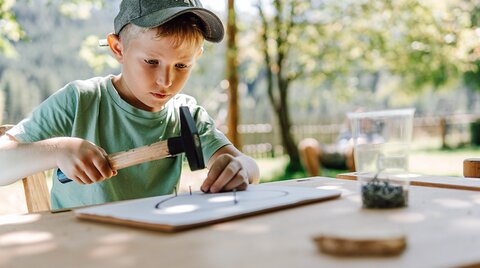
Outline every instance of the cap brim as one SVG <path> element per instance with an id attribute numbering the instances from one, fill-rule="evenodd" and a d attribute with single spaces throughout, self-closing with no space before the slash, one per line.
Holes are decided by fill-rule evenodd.
<path id="1" fill-rule="evenodd" d="M 173 8 L 169 8 L 157 11 L 139 18 L 133 20 L 130 22 L 140 27 L 151 28 L 156 27 L 182 14 L 188 13 L 192 13 L 196 15 L 200 19 L 201 19 L 204 25 L 203 34 L 205 39 L 212 42 L 219 42 L 223 40 L 224 34 L 224 30 L 223 25 L 220 19 L 212 12 L 208 10 L 203 8 L 193 7 L 175 7 Z"/>

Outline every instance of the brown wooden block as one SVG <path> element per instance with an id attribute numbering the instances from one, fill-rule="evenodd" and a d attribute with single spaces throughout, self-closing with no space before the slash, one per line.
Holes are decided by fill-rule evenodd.
<path id="1" fill-rule="evenodd" d="M 463 163 L 463 173 L 464 177 L 476 178 L 480 178 L 480 158 L 467 158 L 469 159 L 465 159 Z"/>

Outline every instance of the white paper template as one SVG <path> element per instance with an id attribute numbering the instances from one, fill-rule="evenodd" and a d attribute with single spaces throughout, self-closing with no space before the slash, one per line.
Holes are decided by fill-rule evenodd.
<path id="1" fill-rule="evenodd" d="M 342 193 L 337 190 L 329 190 L 301 187 L 263 185 L 250 185 L 246 191 L 229 192 L 212 194 L 208 194 L 201 192 L 183 193 L 176 196 L 174 194 L 112 203 L 74 210 L 75 214 L 81 218 L 88 219 L 90 215 L 94 220 L 107 221 L 113 221 L 121 224 L 121 220 L 146 224 L 164 226 L 170 226 L 171 230 L 184 228 L 188 226 L 195 226 L 224 220 L 243 215 L 253 214 L 258 212 L 272 210 L 339 197 Z"/>

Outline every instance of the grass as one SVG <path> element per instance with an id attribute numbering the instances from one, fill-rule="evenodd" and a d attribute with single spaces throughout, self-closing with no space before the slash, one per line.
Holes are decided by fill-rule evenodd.
<path id="1" fill-rule="evenodd" d="M 257 162 L 260 168 L 261 183 L 268 182 L 285 180 L 299 178 L 308 177 L 307 173 L 303 170 L 294 173 L 286 171 L 286 168 L 289 162 L 287 156 L 282 156 L 280 157 L 264 159 L 256 159 Z M 336 177 L 337 174 L 342 173 L 349 172 L 346 170 L 341 170 L 329 169 L 323 168 L 321 175 L 327 177 Z"/>
<path id="2" fill-rule="evenodd" d="M 480 157 L 480 146 L 473 146 L 466 144 L 459 144 L 454 148 L 442 148 L 440 139 L 432 138 L 428 138 L 418 139 L 412 143 L 409 158 L 409 168 L 411 172 L 416 173 L 443 176 L 463 176 L 463 160 L 467 158 L 473 158 Z M 294 173 L 289 173 L 285 171 L 288 164 L 288 157 L 283 156 L 271 159 L 258 159 L 257 161 L 261 169 L 261 182 L 267 182 L 306 177 L 307 175 L 305 171 L 301 171 Z M 336 177 L 337 174 L 349 172 L 346 170 L 339 170 L 323 168 L 321 176 L 330 177 Z"/>

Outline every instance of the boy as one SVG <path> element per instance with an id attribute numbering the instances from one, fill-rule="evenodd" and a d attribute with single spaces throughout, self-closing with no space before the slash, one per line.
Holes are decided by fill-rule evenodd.
<path id="1" fill-rule="evenodd" d="M 197 105 L 193 98 L 179 93 L 185 84 L 196 61 L 202 53 L 203 41 L 221 42 L 224 33 L 222 24 L 217 16 L 202 7 L 198 0 L 123 0 L 114 22 L 115 33 L 108 35 L 107 41 L 114 56 L 122 66 L 121 74 L 70 83 L 43 102 L 33 113 L 31 117 L 22 121 L 0 139 L 0 184 L 8 184 L 24 176 L 46 169 L 59 168 L 71 179 L 78 183 L 61 184 L 54 176 L 52 191 L 52 209 L 74 207 L 171 193 L 178 183 L 182 164 L 182 157 L 175 157 L 144 163 L 116 171 L 111 169 L 106 156 L 111 153 L 127 150 L 180 135 L 179 106 L 188 106 L 196 122 L 209 172 L 201 187 L 203 192 L 214 192 L 246 189 L 248 184 L 258 182 L 259 174 L 258 167 L 253 159 L 242 154 L 214 127 L 214 123 L 203 108 Z"/>

